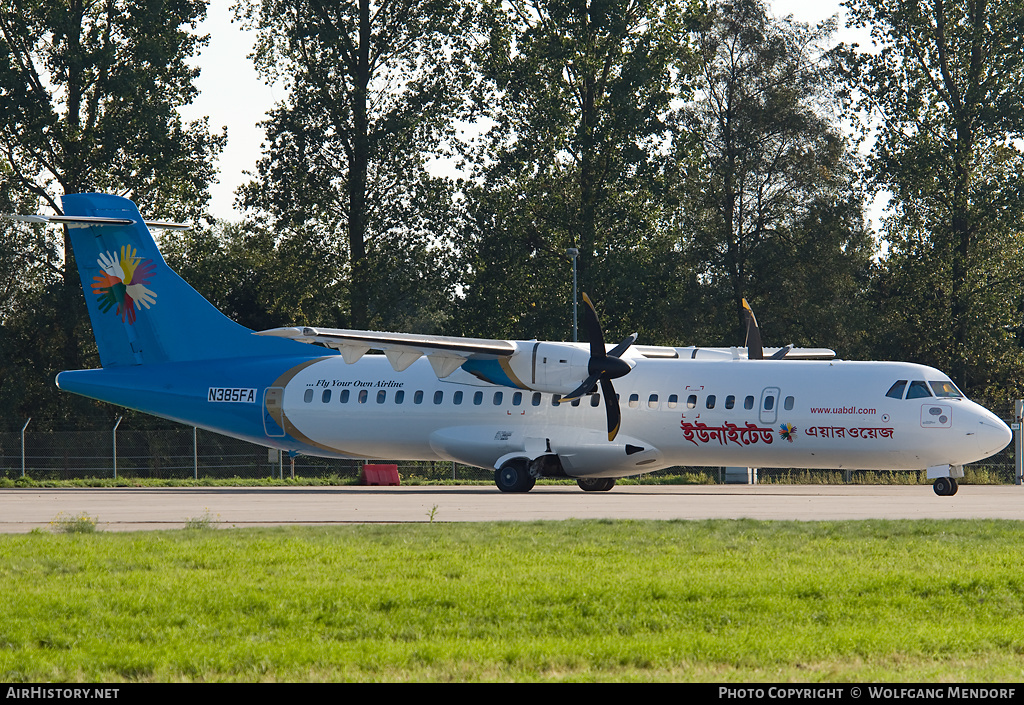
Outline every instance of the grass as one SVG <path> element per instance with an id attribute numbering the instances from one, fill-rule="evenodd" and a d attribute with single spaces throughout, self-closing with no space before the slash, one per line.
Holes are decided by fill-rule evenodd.
<path id="1" fill-rule="evenodd" d="M 755 522 L 746 520 L 693 522 L 583 521 L 520 523 L 404 525 L 130 533 L 0 535 L 0 576 L 6 595 L 0 606 L 0 681 L 663 681 L 1020 681 L 1024 676 L 1024 582 L 1019 523 L 1006 521 Z"/>
<path id="2" fill-rule="evenodd" d="M 78 515 L 71 515 L 61 512 L 50 523 L 51 528 L 54 532 L 64 534 L 87 533 L 93 533 L 98 531 L 97 525 L 98 523 L 97 519 L 83 512 Z"/>

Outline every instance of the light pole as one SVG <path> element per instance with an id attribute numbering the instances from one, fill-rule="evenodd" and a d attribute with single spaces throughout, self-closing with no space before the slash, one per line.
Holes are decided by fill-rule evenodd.
<path id="1" fill-rule="evenodd" d="M 572 307 L 573 311 L 572 332 L 572 338 L 573 342 L 577 342 L 578 338 L 577 331 L 577 323 L 578 319 L 577 310 L 577 266 L 578 248 L 569 248 L 566 253 L 572 258 L 572 272 L 573 276 L 572 285 Z"/>

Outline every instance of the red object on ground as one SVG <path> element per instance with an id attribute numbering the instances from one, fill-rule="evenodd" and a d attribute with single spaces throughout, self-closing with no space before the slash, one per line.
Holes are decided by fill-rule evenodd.
<path id="1" fill-rule="evenodd" d="M 362 485 L 400 485 L 400 480 L 397 464 L 385 464 L 369 465 L 363 465 L 360 480 Z"/>

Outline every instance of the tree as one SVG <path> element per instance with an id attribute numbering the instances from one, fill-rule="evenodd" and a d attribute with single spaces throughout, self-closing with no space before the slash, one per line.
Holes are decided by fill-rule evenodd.
<path id="1" fill-rule="evenodd" d="M 266 153 L 258 165 L 259 178 L 242 189 L 241 198 L 246 207 L 270 214 L 289 237 L 331 238 L 347 254 L 348 272 L 348 288 L 347 325 L 359 328 L 388 323 L 394 310 L 374 294 L 389 278 L 392 263 L 420 252 L 419 268 L 429 268 L 432 251 L 443 247 L 452 199 L 452 186 L 429 175 L 426 165 L 450 134 L 470 79 L 463 57 L 471 24 L 469 11 L 455 0 L 411 0 L 328 3 L 317 0 L 269 0 L 242 4 L 238 14 L 260 33 L 254 61 L 267 80 L 283 80 L 290 95 L 268 115 Z M 448 280 L 434 270 L 421 281 L 443 291 Z M 414 291 L 393 306 L 432 298 Z"/>
<path id="2" fill-rule="evenodd" d="M 605 326 L 638 325 L 645 334 L 660 335 L 654 307 L 635 291 L 636 286 L 667 292 L 677 280 L 678 257 L 652 257 L 663 210 L 662 154 L 671 137 L 668 121 L 674 99 L 680 96 L 674 77 L 688 69 L 687 23 L 691 8 L 664 0 L 612 0 L 605 2 L 519 0 L 487 3 L 489 41 L 478 59 L 487 89 L 477 99 L 491 126 L 474 156 L 475 171 L 467 196 L 470 214 L 463 250 L 476 253 L 463 311 L 470 325 L 494 324 L 489 335 L 535 335 L 563 340 L 571 330 L 570 261 L 566 250 L 576 248 L 579 288 L 588 292 L 603 310 Z"/>
<path id="3" fill-rule="evenodd" d="M 686 253 L 698 269 L 702 309 L 710 322 L 703 335 L 736 344 L 744 340 L 742 300 L 747 297 L 755 307 L 767 342 L 828 345 L 859 349 L 857 307 L 867 285 L 872 243 L 862 218 L 862 201 L 856 185 L 857 164 L 828 110 L 835 76 L 819 48 L 833 27 L 828 24 L 813 29 L 789 19 L 771 19 L 762 0 L 737 0 L 713 5 L 696 33 L 698 57 L 697 96 L 682 110 L 681 125 L 695 137 L 680 156 L 679 228 Z"/>
<path id="4" fill-rule="evenodd" d="M 44 0 L 11 0 L 0 13 L 0 194 L 19 205 L 41 203 L 60 213 L 60 194 L 92 191 L 128 193 L 146 213 L 161 217 L 194 218 L 204 211 L 208 184 L 214 175 L 213 160 L 225 137 L 211 135 L 205 121 L 183 124 L 176 110 L 195 96 L 193 82 L 199 70 L 187 62 L 206 39 L 191 33 L 206 10 L 201 0 L 72 0 L 60 3 Z M 44 268 L 48 301 L 29 316 L 35 325 L 50 332 L 44 339 L 35 335 L 37 343 L 61 351 L 54 362 L 49 353 L 26 357 L 50 384 L 54 370 L 80 367 L 90 344 L 79 277 L 69 243 L 37 240 L 54 236 L 47 233 L 19 252 L 24 264 Z M 39 319 L 42 310 L 49 311 L 49 318 Z M 51 360 L 53 367 L 42 365 L 41 360 Z M 4 326 L 15 325 L 9 317 Z"/>
<path id="5" fill-rule="evenodd" d="M 848 46 L 844 59 L 852 84 L 863 96 L 857 106 L 878 124 L 870 175 L 874 187 L 892 192 L 891 214 L 886 223 L 888 250 L 879 301 L 890 350 L 948 370 L 958 386 L 994 398 L 1007 392 L 995 390 L 1018 379 L 1022 366 L 1016 334 L 1020 329 L 1020 258 L 1024 205 L 1020 200 L 1024 159 L 1018 142 L 1024 134 L 1024 38 L 1024 6 L 1012 0 L 849 0 L 851 20 L 858 26 L 870 25 L 878 51 L 861 53 Z"/>

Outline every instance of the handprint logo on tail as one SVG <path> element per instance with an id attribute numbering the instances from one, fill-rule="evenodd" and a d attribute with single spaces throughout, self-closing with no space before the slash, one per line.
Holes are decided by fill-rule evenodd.
<path id="1" fill-rule="evenodd" d="M 111 308 L 115 308 L 115 313 L 130 324 L 134 324 L 136 317 L 136 310 L 147 309 L 155 303 L 157 294 L 147 287 L 157 266 L 151 260 L 138 257 L 134 248 L 129 245 L 121 246 L 120 255 L 108 251 L 100 254 L 97 262 L 103 272 L 94 278 L 92 288 L 102 312 L 107 313 Z"/>

